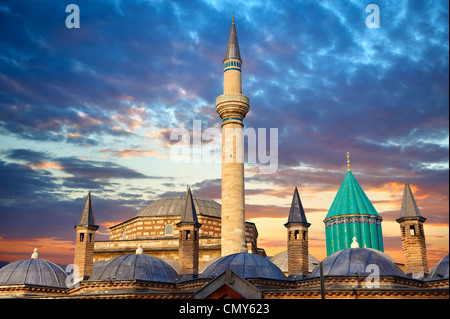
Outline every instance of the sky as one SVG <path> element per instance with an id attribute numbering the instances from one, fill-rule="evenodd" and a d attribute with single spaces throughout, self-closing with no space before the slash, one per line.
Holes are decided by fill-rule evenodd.
<path id="1" fill-rule="evenodd" d="M 220 142 L 205 139 L 200 147 L 188 148 L 189 154 L 181 160 L 171 153 L 179 141 L 170 138 L 172 131 L 181 128 L 190 131 L 189 143 L 199 134 L 194 129 L 194 121 L 201 121 L 201 129 L 220 128 L 221 121 L 215 109 L 215 99 L 223 93 L 223 60 L 234 11 L 241 56 L 243 93 L 250 98 L 250 111 L 244 121 L 246 128 L 266 129 L 268 141 L 271 127 L 278 129 L 278 170 L 269 174 L 261 174 L 262 163 L 245 163 L 246 220 L 256 223 L 259 232 L 258 245 L 271 256 L 286 249 L 286 223 L 294 189 L 297 185 L 309 224 L 309 252 L 321 261 L 326 256 L 324 219 L 346 173 L 349 151 L 352 172 L 382 218 L 385 252 L 398 262 L 403 263 L 399 224 L 394 220 L 399 217 L 404 184 L 409 181 L 422 216 L 427 218 L 424 226 L 430 268 L 449 251 L 449 1 L 384 1 L 380 0 L 322 1 L 226 1 L 218 0 L 170 1 L 118 0 L 25 1 L 5 0 L 0 5 L 0 260 L 9 262 L 29 257 L 36 246 L 42 258 L 64 264 L 73 263 L 75 231 L 87 194 L 91 190 L 96 222 L 100 227 L 95 239 L 107 241 L 110 226 L 133 217 L 143 208 L 162 196 L 185 191 L 188 184 L 194 193 L 221 202 L 221 161 L 194 161 L 194 154 L 207 147 L 220 148 Z M 79 5 L 80 28 L 68 28 L 66 6 L 72 3 Z M 379 6 L 380 28 L 368 28 L 366 7 L 372 3 Z"/>

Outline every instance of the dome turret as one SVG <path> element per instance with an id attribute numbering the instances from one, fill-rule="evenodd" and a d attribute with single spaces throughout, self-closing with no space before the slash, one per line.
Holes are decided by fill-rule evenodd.
<path id="1" fill-rule="evenodd" d="M 94 267 L 92 275 L 88 280 L 140 280 L 160 282 L 175 282 L 177 275 L 174 269 L 164 262 L 162 259 L 142 253 L 130 254 L 122 255 L 105 262 L 100 262 L 94 263 Z"/>
<path id="2" fill-rule="evenodd" d="M 401 269 L 396 265 L 393 259 L 384 253 L 378 250 L 369 248 L 349 248 L 334 253 L 322 260 L 324 276 L 348 276 L 365 274 L 368 270 L 369 265 L 378 267 L 380 276 L 396 276 L 405 277 L 405 275 Z M 320 277 L 320 271 L 317 266 L 309 277 Z"/>
<path id="3" fill-rule="evenodd" d="M 186 193 L 183 194 L 167 196 L 161 198 L 153 202 L 141 210 L 135 217 L 148 217 L 171 216 L 180 216 L 186 201 Z M 221 205 L 215 201 L 203 196 L 191 194 L 197 215 L 203 215 L 215 217 L 221 217 Z"/>
<path id="4" fill-rule="evenodd" d="M 238 275 L 245 279 L 250 278 L 283 279 L 288 279 L 279 268 L 266 258 L 255 254 L 245 253 L 237 253 L 226 256 L 219 259 L 206 268 L 200 276 L 204 278 L 213 278 L 225 272 L 228 268 Z"/>
<path id="5" fill-rule="evenodd" d="M 430 275 L 426 278 L 427 281 L 438 280 L 442 280 L 449 279 L 449 255 L 447 255 L 440 261 L 438 263 L 431 271 Z"/>
<path id="6" fill-rule="evenodd" d="M 20 260 L 10 263 L 0 269 L 0 284 L 25 284 L 34 285 L 63 288 L 66 287 L 66 282 L 67 274 L 61 267 L 54 263 L 40 258 L 36 248 L 31 258 Z"/>

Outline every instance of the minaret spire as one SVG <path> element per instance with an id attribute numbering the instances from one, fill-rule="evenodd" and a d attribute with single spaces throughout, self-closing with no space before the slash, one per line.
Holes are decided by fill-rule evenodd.
<path id="1" fill-rule="evenodd" d="M 93 208 L 91 194 L 90 190 L 86 199 L 86 200 L 84 208 L 78 225 L 95 226 L 95 222 Z"/>
<path id="2" fill-rule="evenodd" d="M 310 225 L 307 221 L 305 213 L 302 204 L 298 191 L 298 187 L 295 187 L 291 206 L 287 223 L 298 224 L 304 224 L 309 226 Z"/>
<path id="3" fill-rule="evenodd" d="M 238 42 L 236 29 L 235 24 L 234 13 L 233 11 L 233 15 L 231 28 L 226 52 L 224 60 L 224 62 L 229 59 L 236 59 L 241 60 Z"/>

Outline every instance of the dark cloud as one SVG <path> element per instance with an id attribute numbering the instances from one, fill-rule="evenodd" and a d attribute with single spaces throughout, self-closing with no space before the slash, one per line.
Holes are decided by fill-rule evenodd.
<path id="1" fill-rule="evenodd" d="M 80 177 L 96 179 L 108 179 L 123 178 L 127 179 L 140 178 L 147 178 L 149 177 L 135 170 L 124 167 L 116 164 L 112 162 L 108 162 L 85 160 L 81 160 L 77 158 L 73 157 L 67 157 L 65 158 L 58 158 L 58 163 L 62 166 L 62 170 L 77 177 Z"/>
<path id="2" fill-rule="evenodd" d="M 58 189 L 57 179 L 50 173 L 44 170 L 34 170 L 24 165 L 13 163 L 7 163 L 0 160 L 0 197 L 6 205 L 14 205 L 26 198 L 35 198 L 36 200 L 42 198 L 42 194 L 44 194 L 52 191 Z"/>
<path id="3" fill-rule="evenodd" d="M 209 179 L 193 184 L 191 187 L 194 193 L 213 199 L 218 200 L 222 199 L 221 198 L 221 179 Z"/>

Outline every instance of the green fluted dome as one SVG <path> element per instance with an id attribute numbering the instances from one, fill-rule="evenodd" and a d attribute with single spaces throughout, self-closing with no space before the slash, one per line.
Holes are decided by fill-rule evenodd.
<path id="1" fill-rule="evenodd" d="M 379 215 L 368 198 L 359 184 L 353 175 L 351 171 L 347 171 L 344 179 L 326 217 L 326 219 L 331 217 L 344 215 L 355 214 L 365 214 L 379 217 Z"/>
<path id="2" fill-rule="evenodd" d="M 325 225 L 327 249 L 327 255 L 330 255 L 340 250 L 350 248 L 355 237 L 361 248 L 371 248 L 384 251 L 381 224 L 382 219 L 379 215 L 350 170 L 348 170 L 333 202 L 324 221 Z"/>

